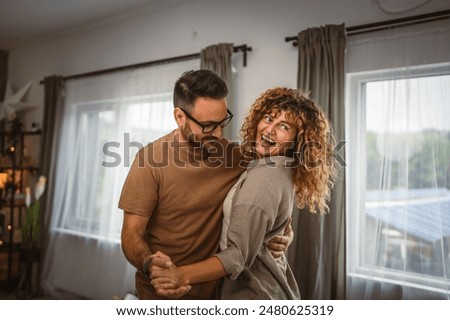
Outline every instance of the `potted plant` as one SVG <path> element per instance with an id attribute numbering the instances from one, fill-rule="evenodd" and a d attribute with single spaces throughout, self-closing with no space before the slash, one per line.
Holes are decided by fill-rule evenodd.
<path id="1" fill-rule="evenodd" d="M 46 183 L 46 179 L 44 176 L 40 176 L 35 186 L 34 201 L 32 201 L 31 191 L 30 187 L 26 187 L 25 192 L 25 199 L 26 211 L 24 223 L 21 225 L 22 237 L 24 247 L 21 251 L 21 259 L 24 264 L 24 268 L 20 278 L 17 294 L 20 298 L 27 298 L 32 296 L 33 289 L 32 286 L 32 279 L 33 263 L 39 261 L 40 251 L 38 243 L 41 227 L 40 207 L 41 209 L 40 199 L 45 190 Z"/>
<path id="2" fill-rule="evenodd" d="M 22 226 L 22 237 L 24 242 L 26 243 L 27 247 L 31 247 L 35 246 L 37 241 L 39 237 L 41 227 L 40 224 L 40 199 L 45 190 L 46 183 L 46 179 L 44 176 L 40 176 L 36 184 L 35 189 L 35 194 L 34 201 L 32 201 L 31 192 L 30 186 L 25 188 L 25 200 L 26 210 L 25 221 Z"/>

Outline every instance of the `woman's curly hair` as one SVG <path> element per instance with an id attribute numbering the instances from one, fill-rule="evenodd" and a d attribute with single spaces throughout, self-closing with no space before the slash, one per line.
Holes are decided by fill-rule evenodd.
<path id="1" fill-rule="evenodd" d="M 329 122 L 326 116 L 316 103 L 301 91 L 289 88 L 277 87 L 266 91 L 254 102 L 248 114 L 245 118 L 241 131 L 242 141 L 241 150 L 247 161 L 257 158 L 255 148 L 258 122 L 267 114 L 277 114 L 282 111 L 286 111 L 286 119 L 296 130 L 296 137 L 293 148 L 284 155 L 295 158 L 292 172 L 296 198 L 296 205 L 300 208 L 308 208 L 311 213 L 326 213 L 329 209 L 327 203 L 336 175 L 336 167 L 332 152 L 334 145 L 334 140 Z"/>

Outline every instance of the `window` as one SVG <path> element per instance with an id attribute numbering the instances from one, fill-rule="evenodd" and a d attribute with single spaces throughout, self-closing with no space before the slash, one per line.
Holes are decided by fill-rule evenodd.
<path id="1" fill-rule="evenodd" d="M 76 106 L 76 121 L 78 136 L 77 147 L 81 149 L 75 160 L 76 170 L 79 174 L 73 177 L 72 185 L 80 186 L 72 199 L 73 214 L 61 221 L 59 228 L 66 232 L 73 232 L 92 237 L 106 233 L 102 230 L 102 221 L 111 218 L 111 200 L 118 202 L 118 197 L 111 199 L 111 194 L 118 195 L 128 170 L 134 159 L 136 152 L 145 145 L 171 131 L 176 125 L 172 115 L 172 92 L 160 94 L 124 99 L 120 101 L 111 100 L 83 103 Z M 110 238 L 118 240 L 120 236 L 121 221 L 113 216 L 114 222 L 109 233 Z"/>
<path id="2" fill-rule="evenodd" d="M 350 277 L 369 278 L 424 290 L 448 294 L 450 270 L 450 75 L 450 65 L 439 64 L 418 68 L 405 68 L 394 76 L 384 71 L 353 73 L 347 74 L 347 94 L 349 110 L 347 116 L 349 165 L 347 169 L 348 187 L 348 273 Z"/>
<path id="3" fill-rule="evenodd" d="M 59 145 L 53 206 L 52 229 L 60 235 L 64 234 L 80 238 L 95 239 L 101 242 L 119 242 L 123 216 L 123 211 L 117 208 L 123 184 L 136 153 L 142 147 L 175 129 L 176 125 L 173 115 L 173 85 L 184 71 L 198 68 L 198 60 L 194 60 L 139 69 L 83 79 L 70 80 L 66 84 L 66 90 L 62 129 Z"/>

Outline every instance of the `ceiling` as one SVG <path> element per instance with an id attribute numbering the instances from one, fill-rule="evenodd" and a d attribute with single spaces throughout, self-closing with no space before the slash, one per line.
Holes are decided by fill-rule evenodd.
<path id="1" fill-rule="evenodd" d="M 185 3 L 194 0 L 0 0 L 0 49 L 8 50 L 65 35 L 95 26 L 127 17 L 143 10 L 155 10 L 175 4 Z M 449 0 L 389 0 L 384 6 L 389 9 L 407 14 L 413 8 L 423 6 L 428 9 L 435 7 L 434 11 L 449 8 Z M 371 6 L 384 0 L 362 0 L 369 2 Z M 361 0 L 339 0 L 343 3 Z M 415 7 L 411 7 L 414 3 Z M 411 8 L 406 10 L 403 8 Z"/>
<path id="2" fill-rule="evenodd" d="M 84 27 L 88 27 L 103 21 L 110 20 L 128 13 L 136 12 L 145 7 L 154 6 L 165 0 L 0 0 L 0 49 L 4 49 L 9 50 L 28 42 L 33 41 L 37 41 L 69 33 Z"/>

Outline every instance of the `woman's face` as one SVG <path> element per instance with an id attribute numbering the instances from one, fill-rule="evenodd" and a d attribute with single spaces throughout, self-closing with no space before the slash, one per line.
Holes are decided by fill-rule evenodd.
<path id="1" fill-rule="evenodd" d="M 257 126 L 256 145 L 256 152 L 261 156 L 269 156 L 284 155 L 287 150 L 293 147 L 297 131 L 293 124 L 289 123 L 286 119 L 286 111 L 281 111 L 276 115 L 274 112 L 265 114 L 258 124 Z"/>

